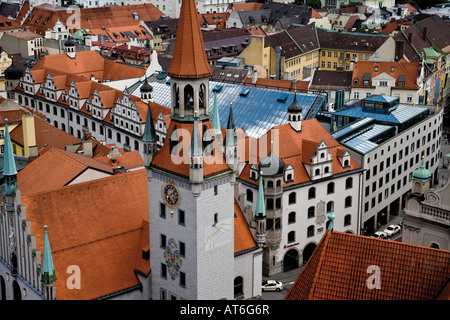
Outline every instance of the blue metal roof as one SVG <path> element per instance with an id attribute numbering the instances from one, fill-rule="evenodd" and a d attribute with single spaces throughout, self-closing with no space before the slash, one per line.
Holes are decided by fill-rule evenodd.
<path id="1" fill-rule="evenodd" d="M 396 124 L 401 124 L 415 117 L 424 112 L 428 112 L 428 109 L 423 107 L 407 105 L 405 104 L 398 104 L 396 109 L 389 112 L 384 113 L 380 113 L 374 112 L 376 108 L 369 108 L 361 106 L 342 110 L 333 113 L 337 116 L 341 116 L 357 118 L 373 118 L 379 122 L 389 123 Z"/>
<path id="2" fill-rule="evenodd" d="M 246 85 L 211 81 L 209 83 L 210 115 L 213 111 L 214 101 L 214 95 L 217 91 L 217 104 L 219 111 L 219 116 L 222 127 L 226 127 L 226 123 L 229 113 L 230 101 L 232 104 L 236 128 L 240 128 L 244 129 L 247 135 L 258 138 L 264 134 L 273 127 L 287 123 L 287 108 L 293 102 L 295 93 L 289 91 L 250 86 Z M 157 75 L 152 75 L 147 80 L 153 88 L 153 101 L 161 105 L 171 108 L 171 97 L 170 86 L 164 79 L 157 79 Z M 302 107 L 304 120 L 318 94 L 309 93 L 297 93 L 297 101 Z M 130 91 L 133 95 L 140 96 L 140 87 L 143 83 L 143 80 L 130 87 Z M 319 96 L 319 103 L 325 103 L 325 96 Z M 282 99 L 279 98 L 283 95 Z"/>

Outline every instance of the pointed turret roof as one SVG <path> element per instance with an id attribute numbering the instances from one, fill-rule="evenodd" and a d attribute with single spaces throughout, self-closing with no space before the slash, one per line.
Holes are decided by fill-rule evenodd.
<path id="1" fill-rule="evenodd" d="M 140 89 L 141 92 L 151 92 L 153 91 L 153 87 L 148 83 L 147 78 L 145 78 L 144 82 Z"/>
<path id="2" fill-rule="evenodd" d="M 292 103 L 288 108 L 288 112 L 293 112 L 295 113 L 302 112 L 302 106 L 297 102 L 296 93 L 295 93 L 293 102 Z"/>
<path id="3" fill-rule="evenodd" d="M 171 77 L 184 78 L 198 78 L 209 77 L 212 73 L 206 57 L 203 38 L 200 28 L 195 0 L 183 0 L 180 11 L 180 17 L 178 23 L 175 45 L 172 61 L 167 74 Z"/>
<path id="4" fill-rule="evenodd" d="M 413 179 L 424 181 L 428 180 L 432 176 L 430 172 L 425 166 L 423 159 L 422 160 L 421 164 L 418 169 L 416 169 L 413 173 Z"/>
<path id="5" fill-rule="evenodd" d="M 3 176 L 15 176 L 18 174 L 17 173 L 14 156 L 12 146 L 11 140 L 9 132 L 7 123 L 8 119 L 5 119 L 5 133 L 4 152 Z"/>
<path id="6" fill-rule="evenodd" d="M 258 192 L 257 197 L 257 201 L 255 211 L 255 217 L 258 218 L 262 218 L 266 217 L 265 204 L 264 192 L 263 188 L 262 173 L 260 175 Z"/>
<path id="7" fill-rule="evenodd" d="M 55 270 L 53 262 L 50 244 L 47 232 L 47 227 L 45 224 L 44 228 L 45 230 L 44 245 L 43 264 L 41 282 L 45 284 L 51 284 L 55 282 L 56 281 L 56 277 Z"/>
<path id="8" fill-rule="evenodd" d="M 198 117 L 195 117 L 194 124 L 192 132 L 191 145 L 189 151 L 189 155 L 192 156 L 203 156 L 202 140 L 201 139 L 199 130 L 198 125 L 199 127 L 198 121 Z"/>
<path id="9" fill-rule="evenodd" d="M 212 123 L 214 130 L 215 134 L 221 134 L 221 127 L 220 123 L 219 112 L 217 102 L 217 93 L 215 90 L 214 95 L 214 101 L 212 117 Z"/>
<path id="10" fill-rule="evenodd" d="M 230 101 L 230 108 L 228 121 L 227 126 L 225 144 L 228 145 L 232 145 L 236 146 L 237 144 L 236 128 L 235 127 L 234 118 L 232 108 L 232 104 Z"/>
<path id="11" fill-rule="evenodd" d="M 146 121 L 145 125 L 144 132 L 142 139 L 143 142 L 154 142 L 158 140 L 156 134 L 151 112 L 150 104 L 148 104 L 148 107 Z"/>

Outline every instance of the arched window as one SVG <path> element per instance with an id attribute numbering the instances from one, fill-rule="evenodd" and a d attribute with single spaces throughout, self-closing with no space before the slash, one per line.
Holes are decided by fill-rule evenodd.
<path id="1" fill-rule="evenodd" d="M 351 189 L 353 186 L 353 179 L 354 178 L 350 177 L 346 179 L 345 185 L 345 189 Z"/>
<path id="2" fill-rule="evenodd" d="M 253 202 L 253 191 L 251 189 L 247 189 L 246 191 L 247 201 L 252 202 Z"/>
<path id="3" fill-rule="evenodd" d="M 177 84 L 175 83 L 174 82 L 172 89 L 173 87 L 173 91 L 175 100 L 174 104 L 175 102 L 175 107 L 178 108 L 179 106 L 179 88 Z"/>
<path id="4" fill-rule="evenodd" d="M 349 214 L 345 215 L 344 220 L 344 226 L 347 226 L 351 224 L 351 216 L 352 215 Z"/>
<path id="5" fill-rule="evenodd" d="M 334 182 L 330 182 L 329 184 L 328 182 L 327 189 L 327 194 L 333 194 L 335 191 L 335 186 Z"/>
<path id="6" fill-rule="evenodd" d="M 315 171 L 315 175 L 320 175 L 320 169 L 316 169 Z"/>
<path id="7" fill-rule="evenodd" d="M 316 196 L 316 192 L 315 187 L 311 187 L 308 191 L 308 199 L 314 199 Z"/>
<path id="8" fill-rule="evenodd" d="M 352 205 L 352 198 L 351 196 L 347 196 L 345 199 L 345 205 L 346 209 L 347 207 L 351 207 Z"/>
<path id="9" fill-rule="evenodd" d="M 139 150 L 139 143 L 136 139 L 134 142 L 134 150 L 140 151 Z"/>
<path id="10" fill-rule="evenodd" d="M 234 279 L 234 296 L 236 297 L 240 295 L 243 295 L 243 278 L 239 276 Z"/>
<path id="11" fill-rule="evenodd" d="M 194 91 L 192 86 L 190 85 L 186 85 L 186 86 L 184 89 L 184 100 L 185 108 L 193 108 L 194 106 Z"/>
<path id="12" fill-rule="evenodd" d="M 295 241 L 295 231 L 292 231 L 288 233 L 288 243 L 296 242 Z"/>
<path id="13" fill-rule="evenodd" d="M 314 235 L 314 225 L 312 225 L 308 227 L 307 230 L 307 237 L 313 237 Z"/>
<path id="14" fill-rule="evenodd" d="M 296 202 L 296 194 L 295 192 L 291 192 L 288 197 L 289 204 L 295 204 Z"/>
<path id="15" fill-rule="evenodd" d="M 199 108 L 205 108 L 206 91 L 206 87 L 205 84 L 202 83 L 200 86 L 199 97 Z"/>
<path id="16" fill-rule="evenodd" d="M 348 167 L 349 165 L 349 160 L 344 160 L 344 167 Z"/>
<path id="17" fill-rule="evenodd" d="M 314 206 L 310 206 L 308 209 L 307 213 L 307 217 L 310 218 L 316 217 L 315 216 L 315 208 Z"/>
<path id="18" fill-rule="evenodd" d="M 293 212 L 290 212 L 288 215 L 288 224 L 295 223 L 296 219 L 296 214 L 293 210 Z"/>
<path id="19" fill-rule="evenodd" d="M 14 300 L 22 300 L 22 296 L 20 287 L 16 280 L 14 280 L 13 283 L 13 294 Z"/>
<path id="20" fill-rule="evenodd" d="M 324 169 L 324 173 L 329 173 L 329 168 L 327 165 Z"/>
<path id="21" fill-rule="evenodd" d="M 273 188 L 273 181 L 268 181 L 267 184 L 268 189 L 269 188 Z"/>
<path id="22" fill-rule="evenodd" d="M 329 201 L 327 204 L 327 213 L 330 213 L 333 208 L 333 212 L 334 210 L 334 201 Z"/>

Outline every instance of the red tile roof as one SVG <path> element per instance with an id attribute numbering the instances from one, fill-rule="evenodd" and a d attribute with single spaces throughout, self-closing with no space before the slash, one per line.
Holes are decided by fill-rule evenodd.
<path id="1" fill-rule="evenodd" d="M 48 231 L 57 278 L 56 287 L 56 299 L 63 300 L 94 299 L 136 286 L 140 283 L 136 275 L 136 270 L 148 276 L 150 266 L 149 261 L 142 261 L 142 251 L 148 250 L 148 182 L 145 169 L 142 169 L 92 181 L 22 196 L 22 203 L 27 207 L 27 219 L 31 220 L 33 233 L 36 237 L 36 248 L 43 252 L 44 225 L 48 225 Z M 79 266 L 81 274 L 81 290 L 69 289 L 66 284 L 71 274 L 67 272 L 67 268 L 74 265 Z"/>
<path id="2" fill-rule="evenodd" d="M 190 148 L 192 133 L 194 124 L 190 122 L 180 122 L 172 119 L 169 126 L 166 136 L 166 141 L 159 151 L 154 156 L 151 166 L 180 176 L 185 178 L 189 178 L 189 157 L 188 153 Z M 214 154 L 211 156 L 204 155 L 204 160 L 203 173 L 205 178 L 217 174 L 231 171 L 225 160 L 216 138 L 213 140 L 214 148 Z M 176 128 L 180 140 L 177 144 L 177 153 L 172 157 L 170 150 L 171 147 L 169 141 L 171 134 Z M 199 125 L 200 136 L 203 137 L 203 130 L 200 129 L 204 126 L 215 136 L 213 132 L 213 127 L 210 119 L 204 121 Z"/>
<path id="3" fill-rule="evenodd" d="M 206 57 L 204 43 L 198 19 L 197 9 L 194 0 L 183 0 L 180 12 L 180 17 L 178 23 L 177 33 L 173 55 L 171 64 L 168 70 L 168 75 L 172 77 L 183 78 L 194 78 L 209 77 L 212 73 Z"/>
<path id="4" fill-rule="evenodd" d="M 164 13 L 158 9 L 152 3 L 144 3 L 144 4 L 121 6 L 93 7 L 94 8 L 80 8 L 80 15 L 79 24 L 80 29 L 86 29 L 90 30 L 103 28 L 116 27 L 136 25 L 137 21 L 132 14 L 137 12 L 139 20 L 148 21 L 159 20 Z M 58 19 L 64 23 L 73 20 L 73 16 L 70 20 L 69 18 L 74 14 L 74 10 L 69 10 L 66 7 L 54 6 L 50 4 L 43 4 L 33 8 L 31 12 L 25 20 L 23 26 L 28 27 L 30 31 L 44 35 L 47 28 L 53 28 Z M 21 11 L 21 16 L 26 15 Z"/>
<path id="5" fill-rule="evenodd" d="M 257 247 L 256 243 L 253 238 L 246 220 L 237 202 L 234 200 L 234 211 L 235 215 L 234 224 L 234 253 L 237 254 Z"/>
<path id="6" fill-rule="evenodd" d="M 55 188 L 59 188 L 69 184 L 88 169 L 92 169 L 96 171 L 111 175 L 113 174 L 113 170 L 111 166 L 99 161 L 85 156 L 55 148 L 53 148 L 48 151 L 37 158 L 20 171 L 17 176 L 18 187 L 21 191 L 23 195 L 39 192 Z"/>
<path id="7" fill-rule="evenodd" d="M 383 240 L 345 233 L 327 231 L 286 296 L 285 300 L 425 300 L 436 299 L 442 292 L 449 281 L 450 273 L 450 252 L 436 249 L 407 244 L 395 241 Z M 380 289 L 377 290 L 374 269 L 380 276 L 379 281 Z"/>
<path id="8" fill-rule="evenodd" d="M 285 168 L 290 164 L 294 169 L 294 177 L 293 181 L 288 183 L 283 182 L 285 187 L 310 181 L 310 177 L 304 165 L 305 164 L 310 164 L 310 158 L 315 155 L 318 145 L 322 140 L 328 147 L 330 152 L 333 156 L 333 163 L 332 175 L 359 169 L 360 167 L 357 162 L 351 157 L 349 167 L 344 169 L 341 164 L 338 158 L 344 154 L 345 150 L 316 119 L 302 120 L 302 128 L 301 132 L 297 132 L 288 124 L 277 126 L 273 128 L 260 138 L 257 146 L 256 155 L 248 157 L 248 161 L 241 173 L 239 178 L 252 184 L 257 185 L 258 181 L 250 179 L 250 168 L 253 163 L 258 164 L 260 160 L 270 153 L 272 138 L 276 144 L 274 152 L 285 164 Z M 267 151 L 260 151 L 258 147 L 267 145 Z M 265 140 L 268 144 L 263 144 Z"/>
<path id="9" fill-rule="evenodd" d="M 395 88 L 398 89 L 408 89 L 413 90 L 420 89 L 416 81 L 420 71 L 419 62 L 406 62 L 404 59 L 396 62 L 384 61 L 377 62 L 371 61 L 365 61 L 361 60 L 354 65 L 352 79 L 352 87 L 366 87 L 363 82 L 364 74 L 369 73 L 370 75 L 369 87 L 370 87 L 372 78 L 383 73 L 385 73 L 393 77 L 396 83 Z M 404 87 L 399 87 L 399 76 L 405 76 Z M 354 82 L 355 77 L 359 79 L 357 86 Z M 377 71 L 375 71 L 375 67 L 379 67 Z"/>

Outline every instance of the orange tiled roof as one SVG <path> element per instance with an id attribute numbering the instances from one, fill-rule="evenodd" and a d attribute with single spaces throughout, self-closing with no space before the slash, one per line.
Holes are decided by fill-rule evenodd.
<path id="1" fill-rule="evenodd" d="M 154 156 L 151 166 L 180 176 L 185 178 L 189 178 L 189 157 L 188 153 L 190 148 L 192 132 L 194 123 L 190 122 L 180 122 L 172 119 L 169 126 L 166 136 L 166 142 Z M 203 173 L 205 178 L 219 173 L 231 171 L 224 158 L 224 156 L 218 145 L 217 138 L 213 140 L 214 146 L 214 154 L 211 156 L 204 155 L 204 160 Z M 176 127 L 180 140 L 177 146 L 177 152 L 172 161 L 170 150 L 169 138 Z M 211 121 L 208 118 L 208 120 L 201 122 L 199 126 L 200 136 L 203 137 L 203 130 L 201 129 L 204 125 L 214 135 Z"/>
<path id="2" fill-rule="evenodd" d="M 254 248 L 257 246 L 250 231 L 246 220 L 237 202 L 234 200 L 234 211 L 235 215 L 234 224 L 234 253 L 237 254 L 244 251 Z"/>
<path id="3" fill-rule="evenodd" d="M 78 139 L 66 132 L 53 126 L 43 119 L 42 119 L 34 115 L 35 123 L 35 128 L 36 144 L 38 148 L 38 153 L 41 154 L 45 152 L 53 147 L 60 149 L 65 149 L 65 145 L 70 145 L 80 143 L 80 139 Z M 10 132 L 11 140 L 19 145 L 24 146 L 23 131 L 22 124 L 17 126 Z"/>
<path id="4" fill-rule="evenodd" d="M 144 3 L 144 4 L 121 6 L 95 7 L 91 8 L 81 8 L 79 21 L 80 25 L 80 29 L 86 29 L 91 30 L 95 29 L 123 26 L 136 25 L 136 20 L 132 14 L 137 12 L 139 20 L 148 21 L 159 20 L 164 13 L 158 9 L 152 3 Z M 53 28 L 58 19 L 65 24 L 74 13 L 73 9 L 68 11 L 66 7 L 55 6 L 48 4 L 43 4 L 33 8 L 31 12 L 26 18 L 23 25 L 29 28 L 29 30 L 44 35 L 47 28 Z"/>
<path id="5" fill-rule="evenodd" d="M 255 2 L 245 2 L 243 3 L 233 3 L 232 6 L 232 10 L 237 11 L 250 11 L 262 9 L 263 3 Z"/>
<path id="6" fill-rule="evenodd" d="M 112 60 L 105 59 L 97 51 L 82 51 L 76 53 L 76 58 L 72 59 L 65 54 L 45 55 L 32 67 L 33 77 L 35 72 L 42 71 L 48 69 L 59 71 L 65 74 L 80 76 L 88 80 L 94 77 L 101 81 L 110 80 L 110 81 L 141 77 L 145 74 L 145 69 L 139 68 L 118 63 Z M 47 76 L 46 72 L 43 77 Z"/>
<path id="7" fill-rule="evenodd" d="M 33 233 L 36 237 L 36 248 L 43 252 L 44 225 L 48 225 L 48 231 L 57 278 L 56 285 L 56 300 L 72 299 L 94 299 L 136 286 L 139 282 L 135 273 L 136 269 L 145 274 L 149 273 L 149 261 L 140 261 L 142 251 L 149 248 L 147 231 L 148 227 L 148 182 L 145 169 L 142 169 L 92 181 L 22 196 L 22 203 L 27 207 L 27 219 L 31 220 Z M 65 284 L 70 274 L 66 269 L 73 264 L 80 267 L 82 278 L 80 290 L 69 290 Z"/>
<path id="8" fill-rule="evenodd" d="M 17 21 L 9 19 L 1 15 L 0 16 L 0 31 L 7 31 L 11 29 L 18 29 L 23 27 Z"/>
<path id="9" fill-rule="evenodd" d="M 262 158 L 270 153 L 271 149 L 271 141 L 273 139 L 276 144 L 275 154 L 284 161 L 285 167 L 290 164 L 294 169 L 294 177 L 293 181 L 288 183 L 284 182 L 284 187 L 310 181 L 309 175 L 305 168 L 304 164 L 310 164 L 310 158 L 315 155 L 316 150 L 321 140 L 329 147 L 329 151 L 333 156 L 333 164 L 332 175 L 348 171 L 359 169 L 360 167 L 354 158 L 350 158 L 350 164 L 349 168 L 344 169 L 339 161 L 338 157 L 342 157 L 345 150 L 316 119 L 302 120 L 302 129 L 299 133 L 292 129 L 289 123 L 275 127 L 260 138 L 261 142 L 257 143 L 257 148 L 256 155 L 248 157 L 248 162 L 242 171 L 239 178 L 252 184 L 257 185 L 258 181 L 250 179 L 250 168 L 253 163 L 258 164 L 260 160 L 259 155 L 261 154 Z M 259 145 L 264 145 L 263 141 L 267 141 L 267 151 L 263 152 L 259 150 Z M 274 138 L 271 136 L 274 131 Z M 276 138 L 275 134 L 279 135 Z"/>
<path id="10" fill-rule="evenodd" d="M 138 24 L 123 26 L 114 26 L 106 28 L 101 28 L 89 30 L 89 34 L 99 35 L 103 35 L 107 36 L 114 42 L 127 42 L 131 41 L 126 34 L 121 34 L 125 32 L 130 32 L 134 34 L 138 41 L 140 41 L 153 38 L 151 34 L 142 26 Z M 142 31 L 142 29 L 145 33 L 145 36 Z M 135 34 L 137 30 L 138 34 Z"/>
<path id="11" fill-rule="evenodd" d="M 448 251 L 362 236 L 345 233 L 327 231 L 286 296 L 285 300 L 424 300 L 437 299 L 450 279 L 450 252 Z M 367 282 L 374 273 L 373 269 L 368 272 L 369 266 L 378 266 L 380 271 L 380 289 L 368 289 Z"/>
<path id="12" fill-rule="evenodd" d="M 55 188 L 59 188 L 69 184 L 76 178 L 87 170 L 88 168 L 108 174 L 113 174 L 112 166 L 106 164 L 102 162 L 85 156 L 55 148 L 53 148 L 38 157 L 17 174 L 18 187 L 24 195 L 40 192 Z"/>
<path id="13" fill-rule="evenodd" d="M 417 77 L 420 70 L 419 63 L 417 62 L 406 62 L 404 59 L 396 62 L 384 61 L 378 62 L 361 60 L 354 65 L 352 77 L 352 87 L 368 87 L 364 85 L 364 74 L 369 73 L 370 75 L 370 85 L 372 78 L 380 74 L 385 73 L 391 76 L 395 79 L 396 84 L 395 88 L 400 89 L 410 89 L 415 90 L 419 88 L 416 82 Z M 404 87 L 399 87 L 399 78 L 401 75 L 405 76 Z M 359 79 L 357 86 L 354 82 L 355 77 Z M 378 66 L 378 71 L 375 71 L 375 66 Z M 394 71 L 391 71 L 393 67 Z"/>
<path id="14" fill-rule="evenodd" d="M 122 149 L 118 151 L 122 154 L 120 156 L 112 158 L 107 155 L 110 153 L 99 156 L 96 156 L 93 158 L 99 161 L 112 167 L 121 166 L 125 168 L 132 168 L 141 167 L 144 165 L 144 161 L 140 155 L 139 151 L 135 150 L 134 151 L 126 152 Z"/>
<path id="15" fill-rule="evenodd" d="M 22 115 L 28 114 L 31 113 L 21 109 L 17 109 L 15 110 L 4 110 L 0 111 L 0 126 L 4 126 L 5 124 L 5 119 L 8 119 L 8 125 L 20 123 L 22 122 Z"/>
<path id="16" fill-rule="evenodd" d="M 176 40 L 171 64 L 168 70 L 168 75 L 172 77 L 185 78 L 194 78 L 209 77 L 212 73 L 206 57 L 203 39 L 198 18 L 197 9 L 194 0 L 183 0 L 180 12 L 180 17 L 178 23 Z"/>
<path id="17" fill-rule="evenodd" d="M 321 16 L 323 15 L 321 15 L 313 8 L 311 8 L 311 18 L 320 19 L 324 18 Z"/>

